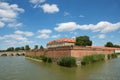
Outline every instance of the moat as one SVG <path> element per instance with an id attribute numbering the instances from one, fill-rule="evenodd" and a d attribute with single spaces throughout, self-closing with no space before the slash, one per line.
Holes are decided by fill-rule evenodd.
<path id="1" fill-rule="evenodd" d="M 0 59 L 0 80 L 120 80 L 120 58 L 114 59 L 104 62 L 100 62 L 93 64 L 85 66 L 81 66 L 77 67 L 69 68 L 58 66 L 60 65 L 46 63 L 40 62 L 40 63 L 32 61 L 27 59 L 23 56 L 1 56 Z"/>

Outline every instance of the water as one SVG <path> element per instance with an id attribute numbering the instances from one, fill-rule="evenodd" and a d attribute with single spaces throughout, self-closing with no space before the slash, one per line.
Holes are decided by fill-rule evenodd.
<path id="1" fill-rule="evenodd" d="M 0 80 L 120 80 L 120 58 L 111 60 L 104 62 L 97 63 L 90 65 L 79 67 L 68 68 L 59 66 L 55 64 L 44 63 L 42 62 L 40 63 L 29 60 L 24 57 L 0 57 Z"/>

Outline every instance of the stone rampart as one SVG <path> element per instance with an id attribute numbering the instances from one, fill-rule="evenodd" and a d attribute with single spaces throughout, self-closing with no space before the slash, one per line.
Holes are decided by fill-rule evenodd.
<path id="1" fill-rule="evenodd" d="M 62 56 L 71 56 L 77 58 L 81 58 L 88 55 L 97 54 L 110 54 L 114 53 L 115 50 L 110 49 L 98 48 L 83 47 L 75 46 L 67 46 L 63 47 L 60 47 L 50 48 L 43 50 L 29 51 L 25 53 L 28 55 L 34 56 L 32 55 L 36 56 L 45 55 L 52 58 L 58 58 Z"/>

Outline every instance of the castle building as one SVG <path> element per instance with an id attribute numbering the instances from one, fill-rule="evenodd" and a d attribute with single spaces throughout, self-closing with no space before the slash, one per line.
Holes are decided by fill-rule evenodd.
<path id="1" fill-rule="evenodd" d="M 65 38 L 61 38 L 61 39 L 49 41 L 47 44 L 47 48 L 59 47 L 64 46 L 74 46 L 76 41 L 75 39 Z"/>

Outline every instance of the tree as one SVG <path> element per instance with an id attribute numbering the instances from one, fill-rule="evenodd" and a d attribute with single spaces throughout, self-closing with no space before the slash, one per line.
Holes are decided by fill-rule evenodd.
<path id="1" fill-rule="evenodd" d="M 23 46 L 22 45 L 21 50 L 25 50 Z"/>
<path id="2" fill-rule="evenodd" d="M 9 47 L 9 49 L 8 47 L 6 51 L 14 51 L 15 50 L 14 47 Z"/>
<path id="3" fill-rule="evenodd" d="M 20 49 L 20 47 L 16 47 L 15 50 L 15 51 L 19 51 Z"/>
<path id="4" fill-rule="evenodd" d="M 41 44 L 40 49 L 40 50 L 44 50 L 44 48 Z"/>
<path id="5" fill-rule="evenodd" d="M 35 45 L 34 49 L 38 49 L 38 45 Z"/>
<path id="6" fill-rule="evenodd" d="M 119 48 L 120 48 L 120 45 L 115 44 L 114 47 Z"/>
<path id="7" fill-rule="evenodd" d="M 80 37 L 76 37 L 76 43 L 75 44 L 79 46 L 91 46 L 92 45 L 92 41 L 90 40 L 88 36 L 78 36 Z"/>
<path id="8" fill-rule="evenodd" d="M 30 50 L 30 49 L 29 45 L 26 45 L 25 48 L 25 50 Z"/>
<path id="9" fill-rule="evenodd" d="M 114 47 L 113 43 L 111 42 L 107 42 L 105 45 L 105 47 Z"/>

